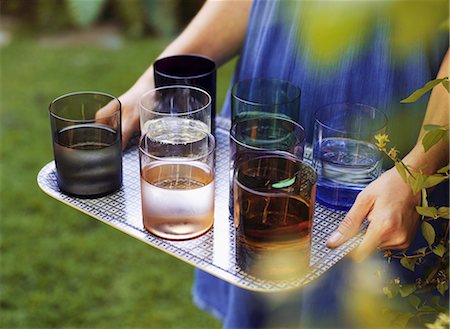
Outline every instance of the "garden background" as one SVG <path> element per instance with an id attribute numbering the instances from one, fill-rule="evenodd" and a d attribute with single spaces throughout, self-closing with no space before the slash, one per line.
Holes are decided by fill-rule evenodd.
<path id="1" fill-rule="evenodd" d="M 47 105 L 55 98 L 68 92 L 84 90 L 102 91 L 118 96 L 127 90 L 171 40 L 189 21 L 204 2 L 200 0 L 8 0 L 0 2 L 0 128 L 0 328 L 117 328 L 121 327 L 170 328 L 218 328 L 221 324 L 209 315 L 197 309 L 190 299 L 194 268 L 52 199 L 40 190 L 36 182 L 37 172 L 53 158 Z M 218 70 L 218 109 L 223 102 L 233 68 L 234 62 Z"/>

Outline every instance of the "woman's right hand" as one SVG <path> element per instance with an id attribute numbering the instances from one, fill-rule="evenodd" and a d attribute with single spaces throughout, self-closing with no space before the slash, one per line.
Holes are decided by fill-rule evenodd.
<path id="1" fill-rule="evenodd" d="M 248 18 L 252 2 L 250 1 L 222 1 L 208 0 L 203 6 L 199 12 L 183 32 L 163 51 L 158 58 L 179 54 L 199 54 L 212 58 L 219 66 L 233 57 L 239 52 L 244 40 L 247 27 Z M 151 65 L 133 86 L 129 90 L 119 97 L 122 105 L 122 135 L 123 147 L 125 148 L 134 132 L 139 131 L 139 99 L 146 92 L 154 88 L 153 69 Z M 108 115 L 112 111 L 106 106 L 97 113 L 97 118 Z"/>
<path id="2" fill-rule="evenodd" d="M 122 127 L 122 143 L 124 149 L 127 145 L 134 133 L 139 131 L 140 127 L 140 116 L 139 101 L 141 96 L 146 92 L 154 88 L 153 77 L 146 77 L 145 79 L 141 78 L 127 91 L 119 97 L 118 97 L 121 103 L 122 119 L 121 125 Z M 108 116 L 116 107 L 107 105 L 97 112 L 96 117 L 99 118 Z"/>
<path id="3" fill-rule="evenodd" d="M 133 87 L 119 97 L 119 99 L 122 105 L 122 142 L 123 148 L 127 148 L 126 147 L 129 141 L 135 132 L 139 131 L 140 127 L 140 116 L 139 101 L 141 96 L 147 91 L 153 88 L 153 83 L 151 87 L 150 85 L 146 88 Z"/>

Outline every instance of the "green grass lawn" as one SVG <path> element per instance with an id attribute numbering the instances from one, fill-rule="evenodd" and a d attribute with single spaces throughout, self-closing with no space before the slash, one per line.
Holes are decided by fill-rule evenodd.
<path id="1" fill-rule="evenodd" d="M 127 89 L 165 46 L 165 42 L 158 40 L 142 40 L 126 41 L 123 47 L 115 50 L 99 48 L 93 45 L 61 46 L 41 46 L 34 38 L 21 38 L 1 49 L 1 161 L 1 245 L 0 328 L 218 328 L 221 324 L 209 315 L 197 309 L 191 301 L 191 289 L 194 268 L 188 265 L 56 201 L 45 194 L 37 187 L 36 178 L 38 171 L 52 159 L 51 139 L 47 108 L 52 99 L 67 92 L 83 90 L 97 90 L 119 95 Z M 229 65 L 218 72 L 218 106 L 222 103 L 233 66 Z"/>

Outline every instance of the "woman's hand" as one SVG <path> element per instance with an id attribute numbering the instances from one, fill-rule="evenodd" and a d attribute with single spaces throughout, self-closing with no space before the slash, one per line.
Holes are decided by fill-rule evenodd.
<path id="1" fill-rule="evenodd" d="M 377 248 L 390 249 L 406 249 L 411 243 L 419 223 L 419 216 L 415 208 L 420 203 L 421 193 L 413 194 L 409 185 L 404 182 L 395 168 L 391 168 L 370 184 L 359 194 L 353 206 L 349 211 L 337 230 L 330 237 L 327 242 L 328 248 L 336 248 L 352 237 L 359 231 L 361 224 L 366 217 L 369 222 L 369 226 L 361 244 L 353 253 L 353 257 L 357 260 L 363 260 Z M 430 175 L 449 162 L 449 144 L 448 139 L 443 139 L 425 153 L 422 143 L 422 138 L 425 132 L 423 128 L 415 147 L 401 161 L 410 168 L 422 168 L 423 173 Z M 432 91 L 425 116 L 423 125 L 432 124 L 446 126 L 449 121 L 449 105 L 450 97 L 448 91 L 442 86 L 436 86 Z M 447 52 L 441 65 L 437 78 L 449 76 L 449 52 Z"/>
<path id="2" fill-rule="evenodd" d="M 145 79 L 142 78 L 135 83 L 131 88 L 122 95 L 119 98 L 122 108 L 122 144 L 125 149 L 132 135 L 140 129 L 140 124 L 139 117 L 140 119 L 139 101 L 141 96 L 147 91 L 153 89 L 154 84 L 153 77 L 145 77 Z M 107 117 L 116 107 L 107 105 L 98 111 L 96 115 L 97 118 Z"/>
<path id="3" fill-rule="evenodd" d="M 419 221 L 419 216 L 415 209 L 420 202 L 420 193 L 414 194 L 409 186 L 402 179 L 394 167 L 384 173 L 377 179 L 367 186 L 358 196 L 353 206 L 347 214 L 337 230 L 330 237 L 327 242 L 327 247 L 332 248 L 337 248 L 352 237 L 359 232 L 361 224 L 365 218 L 370 222 L 366 233 L 360 246 L 353 252 L 352 256 L 356 261 L 361 261 L 373 252 L 376 248 L 391 249 L 406 249 L 411 243 L 416 231 Z"/>
<path id="4" fill-rule="evenodd" d="M 150 86 L 148 89 L 142 90 L 140 88 L 134 89 L 132 88 L 118 98 L 120 99 L 122 106 L 122 138 L 123 148 L 126 147 L 130 139 L 135 132 L 139 131 L 140 127 L 140 119 L 139 100 L 143 93 L 151 89 Z"/>
<path id="5" fill-rule="evenodd" d="M 158 57 L 159 58 L 179 54 L 199 54 L 207 56 L 213 59 L 216 63 L 219 66 L 235 56 L 239 51 L 244 40 L 247 27 L 248 18 L 252 2 L 250 1 L 220 1 L 208 0 L 203 6 L 199 12 L 185 29 Z M 118 98 L 122 104 L 122 139 L 125 148 L 133 133 L 139 130 L 139 99 L 145 92 L 154 88 L 153 72 L 153 68 L 151 65 L 130 89 Z M 111 109 L 106 106 L 97 113 L 98 119 L 111 113 Z"/>

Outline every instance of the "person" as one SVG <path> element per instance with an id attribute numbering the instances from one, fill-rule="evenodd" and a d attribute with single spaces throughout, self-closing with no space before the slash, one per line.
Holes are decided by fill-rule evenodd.
<path id="1" fill-rule="evenodd" d="M 187 27 L 158 57 L 187 53 L 195 53 L 211 57 L 219 66 L 240 53 L 232 82 L 255 77 L 272 77 L 290 81 L 302 88 L 300 120 L 308 134 L 307 141 L 311 142 L 313 111 L 325 104 L 343 102 L 359 102 L 381 109 L 388 115 L 390 138 L 405 156 L 402 160 L 409 166 L 431 173 L 448 163 L 448 141 L 443 141 L 425 153 L 420 142 L 422 136 L 421 123 L 448 125 L 449 95 L 442 86 L 433 90 L 427 106 L 426 96 L 413 105 L 400 105 L 400 101 L 429 80 L 449 75 L 448 32 L 439 30 L 438 24 L 448 18 L 448 1 L 424 1 L 353 2 L 341 1 L 217 1 L 209 0 Z M 296 293 L 274 296 L 246 291 L 198 270 L 193 290 L 195 303 L 222 319 L 225 328 L 284 327 L 354 327 L 355 321 L 342 304 L 346 289 L 352 285 L 350 271 L 355 266 L 348 259 L 340 262 L 319 281 Z M 333 233 L 327 243 L 330 248 L 337 248 L 358 232 L 361 223 L 366 217 L 370 224 L 361 244 L 352 255 L 359 263 L 379 249 L 405 249 L 416 240 L 419 217 L 414 208 L 420 203 L 420 194 L 414 194 L 392 167 L 386 171 L 360 194 L 337 231 Z M 138 97 L 153 87 L 153 69 L 151 65 L 130 89 L 119 97 L 123 105 L 123 139 L 126 144 L 133 132 L 139 129 Z M 436 202 L 448 202 L 448 188 L 435 189 Z M 230 102 L 227 98 L 220 115 L 230 116 Z"/>

